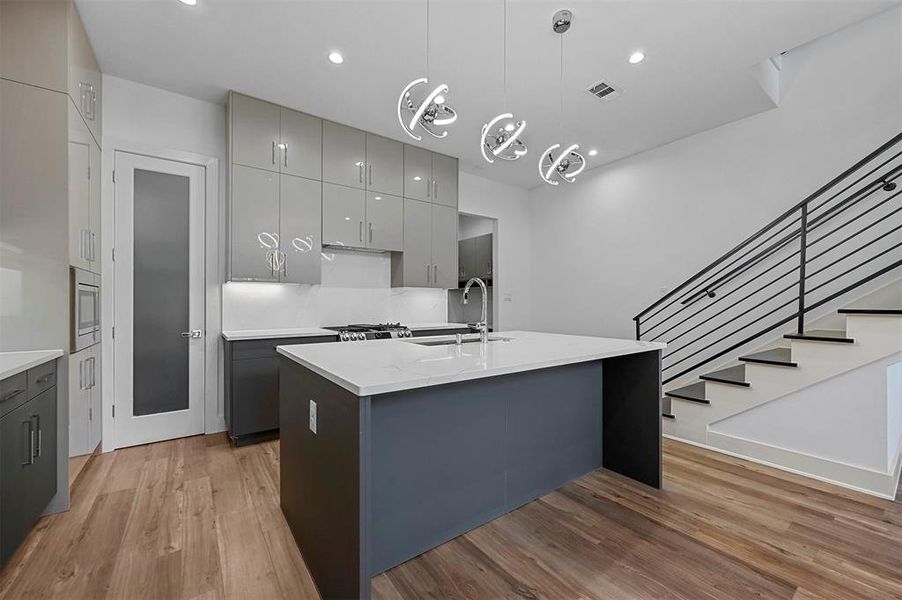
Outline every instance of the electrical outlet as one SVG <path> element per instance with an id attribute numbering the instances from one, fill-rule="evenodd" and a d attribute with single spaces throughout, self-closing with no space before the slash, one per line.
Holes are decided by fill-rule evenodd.
<path id="1" fill-rule="evenodd" d="M 511 302 L 512 300 L 512 293 L 508 292 L 505 292 L 503 296 L 503 301 L 506 302 Z"/>
<path id="2" fill-rule="evenodd" d="M 315 434 L 317 433 L 317 406 L 316 401 L 310 400 L 309 413 L 309 427 L 311 431 Z"/>

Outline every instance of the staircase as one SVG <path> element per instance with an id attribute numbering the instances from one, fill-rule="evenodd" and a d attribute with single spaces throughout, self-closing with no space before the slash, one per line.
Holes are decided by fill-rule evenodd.
<path id="1" fill-rule="evenodd" d="M 894 379 L 902 376 L 902 343 L 902 192 L 895 181 L 902 176 L 902 137 L 900 133 L 634 317 L 637 340 L 668 342 L 661 365 L 666 392 L 662 404 L 665 435 L 817 477 L 888 498 L 894 494 L 900 468 L 899 447 L 902 436 L 902 405 Z M 886 416 L 881 424 L 869 410 L 845 416 L 853 436 L 831 431 L 838 447 L 857 445 L 848 441 L 867 430 L 886 438 L 887 449 L 882 463 L 873 447 L 867 453 L 855 447 L 836 452 L 817 435 L 821 427 L 826 435 L 833 425 L 819 418 L 817 404 L 808 406 L 807 412 L 792 409 L 810 404 L 813 392 L 825 399 L 824 419 L 844 414 L 835 397 L 844 393 L 846 408 L 859 400 L 847 391 L 863 381 L 875 381 L 886 371 Z M 860 402 L 873 408 L 875 393 Z"/>

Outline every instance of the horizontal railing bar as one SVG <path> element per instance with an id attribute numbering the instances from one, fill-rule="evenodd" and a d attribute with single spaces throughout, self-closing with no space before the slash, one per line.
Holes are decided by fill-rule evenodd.
<path id="1" fill-rule="evenodd" d="M 849 269 L 827 281 L 824 282 L 810 289 L 809 294 L 829 284 L 859 268 L 879 258 L 892 251 L 902 247 L 902 242 L 899 243 L 873 256 L 861 263 Z M 889 233 L 893 233 L 901 228 L 897 228 Z"/>
<path id="2" fill-rule="evenodd" d="M 669 366 L 674 366 L 692 357 L 742 330 L 754 324 L 755 320 L 722 338 L 694 352 Z M 745 313 L 748 313 L 753 311 L 795 287 L 800 283 L 797 279 L 796 281 L 783 289 L 757 304 Z M 685 344 L 680 348 L 669 354 L 668 357 L 672 356 L 678 352 L 687 348 L 704 337 L 713 333 L 732 323 L 729 321 L 719 325 L 702 336 L 695 339 Z M 777 308 L 777 310 L 784 307 L 790 303 L 798 300 L 797 294 L 793 299 Z M 758 321 L 769 315 L 769 313 L 758 319 Z"/>
<path id="3" fill-rule="evenodd" d="M 898 178 L 899 174 L 891 178 L 889 172 L 868 185 L 846 198 L 815 218 L 810 221 L 808 231 L 812 231 L 827 221 L 851 207 L 870 195 L 875 193 L 881 189 L 885 180 L 893 181 Z M 902 165 L 893 170 L 897 172 L 902 172 Z"/>
<path id="4" fill-rule="evenodd" d="M 808 246 L 809 248 L 820 242 L 831 235 L 869 214 L 895 198 L 900 194 L 902 194 L 902 189 L 900 191 L 886 198 L 865 211 L 854 217 L 845 223 L 838 226 L 829 232 L 811 242 Z"/>
<path id="5" fill-rule="evenodd" d="M 806 307 L 806 312 L 819 308 L 819 307 L 868 282 L 901 266 L 902 266 L 902 259 L 897 261 L 878 270 L 857 282 L 853 283 L 838 291 Z M 847 274 L 853 270 L 862 266 L 886 253 L 885 252 L 878 255 L 876 255 L 867 261 L 848 271 L 842 275 Z M 832 282 L 832 281 L 819 285 L 815 290 Z M 892 250 L 899 247 L 899 244 L 896 247 L 889 249 Z"/>
<path id="6" fill-rule="evenodd" d="M 798 312 L 796 311 L 791 315 L 768 327 L 722 350 L 702 361 L 682 371 L 663 380 L 662 383 L 666 384 L 701 367 L 702 366 L 739 348 L 761 336 L 766 334 L 798 318 Z"/>
<path id="7" fill-rule="evenodd" d="M 832 196 L 826 199 L 815 207 L 809 207 L 809 214 L 812 214 L 817 211 L 837 197 L 845 192 L 888 164 L 902 155 L 902 151 L 900 151 L 869 171 L 847 186 Z"/>
<path id="8" fill-rule="evenodd" d="M 725 312 L 735 307 L 760 292 L 764 290 L 769 286 L 784 278 L 789 275 L 798 271 L 799 267 L 795 266 L 782 275 L 751 292 L 738 300 L 715 315 L 709 317 L 709 320 L 721 315 Z M 672 344 L 690 332 L 705 324 L 705 322 L 702 322 L 671 339 L 667 341 L 668 344 Z M 687 346 L 698 340 L 694 340 L 693 342 L 688 342 L 683 346 Z M 797 251 L 793 256 L 799 255 Z M 717 329 L 711 331 L 707 333 L 712 333 Z M 797 279 L 796 284 L 799 283 Z"/>
<path id="9" fill-rule="evenodd" d="M 889 140 L 857 162 L 836 177 L 750 236 L 732 249 L 691 277 L 682 284 L 638 314 L 635 318 L 640 318 L 653 309 L 659 306 L 687 287 L 694 281 L 718 266 L 737 253 L 757 238 L 794 213 L 855 172 L 897 143 L 902 139 L 902 133 L 898 133 Z"/>
<path id="10" fill-rule="evenodd" d="M 809 263 L 817 259 L 865 232 L 881 223 L 891 217 L 902 211 L 902 205 L 900 207 L 887 214 L 863 228 L 856 231 L 852 234 L 834 244 L 808 260 Z M 884 235 L 872 241 L 876 241 L 886 236 Z M 898 227 L 890 232 L 898 230 Z"/>
<path id="11" fill-rule="evenodd" d="M 807 276 L 807 279 L 810 279 L 833 266 L 847 259 L 853 255 L 865 249 L 892 234 L 902 229 L 902 224 L 890 230 L 852 251 L 844 255 Z M 819 257 L 825 253 L 821 253 Z"/>
<path id="12" fill-rule="evenodd" d="M 680 325 L 692 319 L 706 310 L 714 306 L 719 302 L 729 297 L 751 283 L 783 264 L 787 261 L 799 255 L 801 251 L 797 250 L 792 254 L 787 256 L 778 262 L 773 264 L 765 270 L 723 295 L 718 297 L 712 302 L 705 305 L 705 306 L 683 320 L 664 331 L 660 333 L 650 341 L 656 341 Z M 665 322 L 665 320 L 645 332 L 646 335 L 650 334 L 654 328 Z M 776 281 L 780 278 L 778 278 L 772 281 Z"/>

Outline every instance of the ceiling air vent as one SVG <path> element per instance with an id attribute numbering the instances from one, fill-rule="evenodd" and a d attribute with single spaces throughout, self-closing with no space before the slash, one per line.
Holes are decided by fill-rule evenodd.
<path id="1" fill-rule="evenodd" d="M 607 101 L 614 99 L 621 94 L 621 90 L 611 82 L 605 81 L 601 81 L 591 86 L 587 91 L 600 100 Z"/>

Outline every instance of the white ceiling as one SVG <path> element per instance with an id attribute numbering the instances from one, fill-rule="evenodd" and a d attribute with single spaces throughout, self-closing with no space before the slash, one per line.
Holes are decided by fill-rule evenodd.
<path id="1" fill-rule="evenodd" d="M 765 59 L 896 5 L 894 0 L 637 0 L 585 1 L 508 0 L 508 109 L 527 121 L 528 155 L 515 163 L 483 164 L 478 150 L 481 125 L 502 110 L 502 0 L 430 0 L 429 77 L 449 84 L 448 104 L 460 114 L 445 140 L 424 140 L 423 146 L 461 158 L 461 168 L 526 188 L 539 184 L 536 162 L 541 151 L 553 142 L 579 143 L 582 149 L 598 148 L 599 154 L 588 162 L 593 167 L 774 107 L 752 77 L 749 68 Z M 103 72 L 209 101 L 224 102 L 226 90 L 232 89 L 400 140 L 409 141 L 397 122 L 396 103 L 402 86 L 426 72 L 425 0 L 201 0 L 192 8 L 176 0 L 75 0 Z M 559 36 L 550 30 L 552 13 L 565 6 L 574 12 L 574 24 L 564 38 L 564 140 L 559 140 Z M 623 88 L 621 97 L 603 104 L 583 90 L 603 78 Z M 640 65 L 628 65 L 626 58 L 639 48 L 649 57 Z M 336 67 L 325 59 L 331 50 L 340 50 L 346 61 Z"/>

